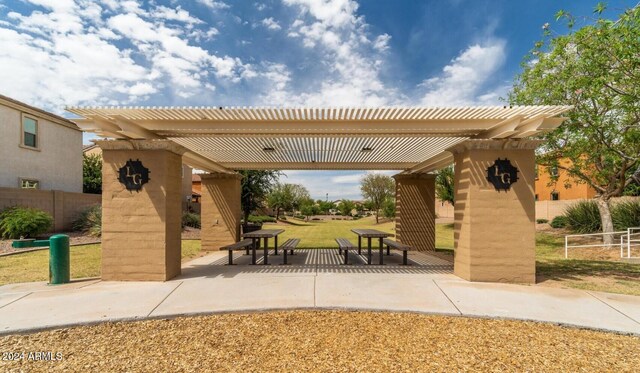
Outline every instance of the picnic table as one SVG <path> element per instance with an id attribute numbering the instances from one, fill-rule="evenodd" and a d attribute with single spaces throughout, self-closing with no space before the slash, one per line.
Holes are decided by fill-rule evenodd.
<path id="1" fill-rule="evenodd" d="M 383 266 L 383 253 L 384 249 L 383 244 L 383 239 L 393 235 L 393 234 L 374 229 L 352 229 L 351 231 L 358 235 L 358 254 L 362 253 L 361 252 L 361 241 L 363 237 L 367 238 L 368 244 L 368 257 L 367 264 L 371 265 L 371 260 L 372 256 L 371 251 L 371 242 L 372 238 L 379 238 L 379 247 L 380 253 L 379 264 Z"/>
<path id="2" fill-rule="evenodd" d="M 253 240 L 252 249 L 252 264 L 256 265 L 256 241 L 258 241 L 262 238 L 264 241 L 264 258 L 263 265 L 268 265 L 268 238 L 274 238 L 274 245 L 275 255 L 278 255 L 278 235 L 285 231 L 282 229 L 263 229 L 255 231 L 242 234 L 243 238 L 249 238 Z"/>

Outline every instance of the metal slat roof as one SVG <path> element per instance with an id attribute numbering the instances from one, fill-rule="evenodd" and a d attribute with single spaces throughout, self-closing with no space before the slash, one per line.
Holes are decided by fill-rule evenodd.
<path id="1" fill-rule="evenodd" d="M 572 108 L 568 106 L 548 106 L 402 107 L 153 107 L 68 107 L 67 110 L 83 118 L 74 120 L 82 129 L 107 137 L 127 139 L 168 139 L 188 149 L 197 159 L 201 167 L 203 159 L 213 162 L 214 168 L 243 169 L 410 169 L 418 165 L 429 165 L 431 158 L 440 167 L 443 152 L 449 147 L 471 138 L 519 138 L 555 128 L 563 120 L 556 117 Z"/>

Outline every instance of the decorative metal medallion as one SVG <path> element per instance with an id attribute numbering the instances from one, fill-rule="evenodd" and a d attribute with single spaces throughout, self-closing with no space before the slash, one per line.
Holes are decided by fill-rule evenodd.
<path id="1" fill-rule="evenodd" d="M 518 180 L 518 170 L 515 166 L 511 165 L 510 161 L 507 159 L 502 160 L 498 158 L 494 163 L 494 164 L 487 169 L 487 180 L 494 185 L 495 189 L 499 191 L 504 190 L 506 191 L 510 189 L 511 185 Z"/>
<path id="2" fill-rule="evenodd" d="M 119 176 L 118 180 L 125 185 L 126 189 L 130 191 L 140 191 L 143 185 L 150 181 L 149 176 L 150 171 L 145 167 L 142 164 L 139 160 L 133 161 L 131 158 L 123 167 L 119 169 Z"/>

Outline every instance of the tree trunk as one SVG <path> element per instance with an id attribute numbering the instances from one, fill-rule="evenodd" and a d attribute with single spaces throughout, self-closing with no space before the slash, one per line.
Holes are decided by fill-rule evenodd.
<path id="1" fill-rule="evenodd" d="M 595 198 L 596 204 L 597 204 L 601 219 L 602 231 L 604 233 L 613 232 L 614 230 L 610 209 L 609 202 L 609 198 L 603 196 L 601 197 Z M 613 235 L 608 234 L 603 236 L 603 244 L 608 246 L 613 244 Z"/>
<path id="2" fill-rule="evenodd" d="M 379 211 L 377 208 L 375 214 L 376 220 L 376 224 L 379 224 Z"/>
<path id="3" fill-rule="evenodd" d="M 279 215 L 280 207 L 276 207 L 276 222 L 278 221 Z"/>

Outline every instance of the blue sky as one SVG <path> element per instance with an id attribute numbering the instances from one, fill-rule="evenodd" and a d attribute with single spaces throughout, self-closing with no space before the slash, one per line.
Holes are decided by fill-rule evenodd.
<path id="1" fill-rule="evenodd" d="M 500 104 L 518 70 L 521 59 L 541 35 L 542 25 L 548 22 L 557 32 L 566 32 L 565 27 L 553 21 L 556 10 L 563 9 L 578 15 L 590 15 L 597 1 L 532 0 L 528 1 L 469 0 L 411 1 L 298 0 L 246 1 L 214 0 L 179 1 L 175 0 L 129 1 L 104 0 L 0 0 L 0 93 L 63 115 L 65 105 L 248 106 L 407 105 L 447 106 Z M 358 184 L 362 172 L 288 171 L 286 181 L 304 184 L 315 198 L 360 198 Z M 610 1 L 605 16 L 616 17 L 623 8 L 635 5 L 636 1 Z"/>

